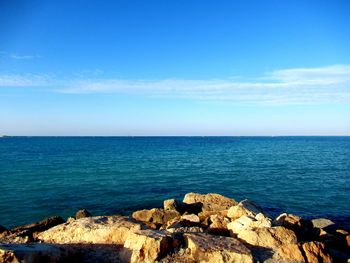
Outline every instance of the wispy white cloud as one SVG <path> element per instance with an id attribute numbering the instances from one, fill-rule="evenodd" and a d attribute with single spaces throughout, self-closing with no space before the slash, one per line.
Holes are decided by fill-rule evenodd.
<path id="1" fill-rule="evenodd" d="M 32 59 L 39 58 L 42 56 L 36 55 L 22 55 L 14 54 L 10 54 L 9 57 L 13 59 L 20 60 L 28 60 Z"/>
<path id="2" fill-rule="evenodd" d="M 51 85 L 55 82 L 50 76 L 46 75 L 24 74 L 2 74 L 4 75 L 0 75 L 0 87 L 35 87 L 40 86 L 45 87 Z"/>
<path id="3" fill-rule="evenodd" d="M 115 79 L 111 78 L 107 79 L 100 78 L 60 80 L 45 77 L 33 76 L 21 78 L 20 76 L 5 77 L 0 75 L 0 86 L 25 86 L 46 85 L 56 92 L 75 94 L 118 93 L 132 94 L 156 98 L 173 98 L 212 101 L 223 101 L 239 103 L 282 104 L 338 103 L 350 103 L 350 65 L 334 65 L 334 66 L 311 68 L 299 68 L 276 70 L 256 78 L 255 81 L 239 81 L 236 79 L 211 79 L 207 80 L 191 79 L 176 79 L 176 78 L 156 80 L 131 80 Z"/>
<path id="4" fill-rule="evenodd" d="M 0 51 L 0 56 L 12 59 L 19 60 L 29 60 L 38 58 L 42 58 L 41 57 L 40 55 L 22 55 L 15 53 L 11 53 L 4 51 Z"/>

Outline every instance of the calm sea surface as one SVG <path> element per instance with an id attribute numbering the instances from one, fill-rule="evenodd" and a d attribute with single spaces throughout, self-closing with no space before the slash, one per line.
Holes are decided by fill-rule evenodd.
<path id="1" fill-rule="evenodd" d="M 161 206 L 164 199 L 173 197 L 181 199 L 186 192 L 216 192 L 240 200 L 246 198 L 254 200 L 273 215 L 286 211 L 307 217 L 328 217 L 350 226 L 350 137 L 7 137 L 0 139 L 0 224 L 9 227 L 35 221 L 56 214 L 66 217 L 74 214 L 78 209 L 85 208 L 96 215 L 121 213 L 126 214 L 136 209 Z"/>

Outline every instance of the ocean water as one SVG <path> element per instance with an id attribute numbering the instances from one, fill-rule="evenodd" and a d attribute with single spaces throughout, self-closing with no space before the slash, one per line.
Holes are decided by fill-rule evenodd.
<path id="1" fill-rule="evenodd" d="M 142 208 L 160 207 L 164 199 L 175 197 L 181 199 L 186 192 L 206 193 L 211 192 L 219 193 L 239 200 L 247 198 L 257 202 L 271 214 L 275 216 L 282 212 L 294 213 L 307 218 L 318 217 L 328 217 L 346 225 L 350 225 L 350 137 L 7 137 L 0 139 L 0 224 L 9 227 L 33 222 L 55 214 L 65 217 L 72 215 L 79 209 L 86 208 L 94 214 L 127 214 L 134 210 Z"/>

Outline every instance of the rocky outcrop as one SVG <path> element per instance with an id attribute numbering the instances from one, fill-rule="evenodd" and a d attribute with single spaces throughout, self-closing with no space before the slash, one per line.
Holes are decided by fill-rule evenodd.
<path id="1" fill-rule="evenodd" d="M 350 255 L 349 251 L 350 237 L 349 233 L 343 229 L 335 228 L 333 224 L 330 231 L 329 222 L 319 220 L 312 223 L 295 215 L 283 214 L 273 220 L 257 205 L 251 201 L 245 200 L 238 203 L 232 199 L 216 194 L 204 194 L 188 193 L 182 203 L 173 199 L 165 200 L 162 208 L 135 211 L 131 216 L 94 216 L 83 210 L 76 214 L 76 218 L 71 217 L 65 222 L 60 217 L 54 217 L 32 224 L 8 230 L 4 228 L 0 229 L 0 242 L 5 244 L 0 245 L 0 262 L 161 262 L 165 263 L 178 262 L 268 262 L 272 263 L 283 262 L 289 263 L 302 262 L 346 262 Z"/>

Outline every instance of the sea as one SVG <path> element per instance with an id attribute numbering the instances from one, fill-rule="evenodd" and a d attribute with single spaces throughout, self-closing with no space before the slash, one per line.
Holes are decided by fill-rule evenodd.
<path id="1" fill-rule="evenodd" d="M 237 200 L 250 199 L 262 206 L 272 217 L 284 212 L 296 214 L 306 218 L 327 217 L 344 226 L 350 226 L 350 137 L 1 137 L 0 142 L 0 224 L 8 228 L 41 220 L 52 215 L 59 215 L 66 218 L 75 214 L 77 210 L 84 208 L 96 215 L 130 214 L 133 210 L 156 207 L 161 207 L 164 199 L 175 198 L 181 200 L 187 192 L 210 193 L 218 193 Z"/>

